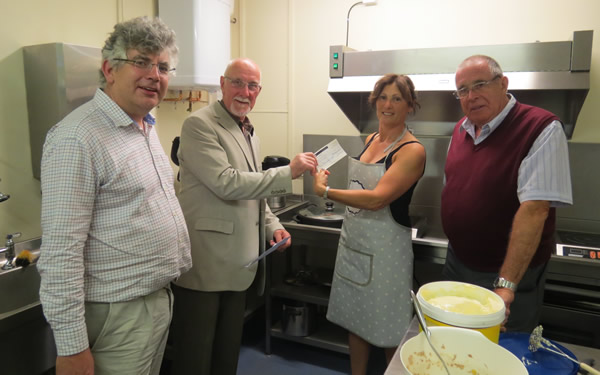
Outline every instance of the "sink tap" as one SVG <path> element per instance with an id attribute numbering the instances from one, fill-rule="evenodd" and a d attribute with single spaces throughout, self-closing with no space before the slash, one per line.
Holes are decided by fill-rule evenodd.
<path id="1" fill-rule="evenodd" d="M 13 233 L 6 236 L 5 248 L 0 249 L 0 253 L 5 253 L 5 257 L 6 261 L 4 265 L 0 268 L 3 270 L 7 270 L 11 269 L 15 267 L 12 263 L 15 257 L 15 249 L 14 242 L 13 238 L 17 238 L 20 237 L 21 233 Z"/>
<path id="2" fill-rule="evenodd" d="M 0 202 L 2 202 L 8 200 L 10 197 L 11 196 L 7 194 L 3 194 L 1 191 L 0 194 Z M 1 182 L 1 178 L 0 180 Z"/>

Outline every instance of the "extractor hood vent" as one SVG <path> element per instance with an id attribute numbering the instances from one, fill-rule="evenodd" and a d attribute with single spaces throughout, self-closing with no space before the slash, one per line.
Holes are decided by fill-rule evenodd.
<path id="1" fill-rule="evenodd" d="M 99 85 L 99 71 L 102 61 L 100 48 L 82 46 L 65 43 L 49 43 L 23 47 L 23 56 L 27 101 L 33 177 L 40 180 L 42 151 L 47 132 L 73 110 L 91 99 Z"/>
<path id="2" fill-rule="evenodd" d="M 408 74 L 414 82 L 422 108 L 415 116 L 409 117 L 408 121 L 415 134 L 442 136 L 450 135 L 454 125 L 463 115 L 459 103 L 451 94 L 455 90 L 454 75 L 457 66 L 467 57 L 477 54 L 489 55 L 498 61 L 509 80 L 509 91 L 521 102 L 545 108 L 560 117 L 564 124 L 567 137 L 571 138 L 577 118 L 589 90 L 592 40 L 594 31 L 575 31 L 571 41 L 439 48 L 377 51 L 356 51 L 344 46 L 330 46 L 330 78 L 328 92 L 344 113 L 362 134 L 368 134 L 378 129 L 378 123 L 375 115 L 367 103 L 367 99 L 376 81 L 383 75 L 389 73 Z"/>

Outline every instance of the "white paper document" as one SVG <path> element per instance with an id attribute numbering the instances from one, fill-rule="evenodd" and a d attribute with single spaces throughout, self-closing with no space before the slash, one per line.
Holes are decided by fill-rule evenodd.
<path id="1" fill-rule="evenodd" d="M 245 268 L 249 268 L 251 266 L 276 250 L 286 242 L 290 237 L 288 236 L 275 244 L 255 259 L 246 265 L 245 264 Z"/>
<path id="2" fill-rule="evenodd" d="M 318 169 L 328 169 L 340 160 L 344 158 L 347 154 L 340 145 L 336 138 L 335 139 L 315 152 L 318 162 Z"/>

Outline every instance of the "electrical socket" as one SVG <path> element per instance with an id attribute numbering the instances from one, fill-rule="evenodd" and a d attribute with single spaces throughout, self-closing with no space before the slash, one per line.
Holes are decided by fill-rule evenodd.
<path id="1" fill-rule="evenodd" d="M 362 2 L 363 4 L 368 6 L 371 5 L 375 5 L 377 4 L 377 0 L 362 0 Z"/>

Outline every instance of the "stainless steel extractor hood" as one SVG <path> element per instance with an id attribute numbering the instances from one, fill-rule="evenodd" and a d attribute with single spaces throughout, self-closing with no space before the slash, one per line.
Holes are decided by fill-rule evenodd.
<path id="1" fill-rule="evenodd" d="M 458 65 L 467 57 L 477 54 L 489 55 L 498 61 L 509 80 L 509 91 L 521 102 L 545 108 L 560 117 L 564 124 L 567 137 L 571 138 L 577 118 L 589 90 L 593 31 L 575 31 L 572 41 L 544 42 L 498 45 L 376 51 L 357 51 L 344 46 L 331 46 L 329 62 L 330 79 L 328 89 L 329 94 L 349 119 L 363 135 L 377 130 L 378 124 L 376 117 L 366 101 L 377 79 L 388 73 L 408 74 L 416 85 L 422 109 L 408 119 L 409 125 L 417 135 L 445 136 L 450 135 L 454 125 L 463 115 L 459 104 L 452 94 L 455 89 L 454 73 Z"/>

